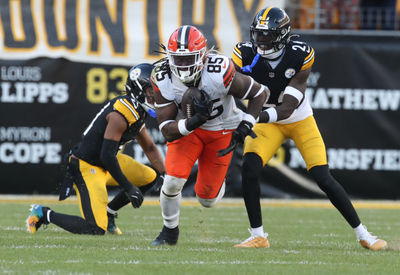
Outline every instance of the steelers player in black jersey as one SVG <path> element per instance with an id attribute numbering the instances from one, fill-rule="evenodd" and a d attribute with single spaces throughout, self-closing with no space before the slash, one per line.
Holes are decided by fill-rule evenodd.
<path id="1" fill-rule="evenodd" d="M 362 224 L 347 194 L 340 184 L 331 175 L 328 168 L 325 145 L 315 121 L 311 107 L 305 95 L 306 84 L 315 56 L 314 49 L 304 42 L 291 40 L 290 27 L 290 19 L 284 10 L 274 7 L 270 7 L 260 10 L 255 16 L 250 28 L 250 41 L 238 43 L 234 48 L 232 56 L 236 69 L 250 76 L 256 81 L 264 85 L 270 90 L 270 94 L 259 117 L 259 121 L 253 129 L 258 138 L 246 138 L 244 146 L 244 159 L 242 171 L 242 182 L 243 194 L 251 228 L 251 237 L 234 247 L 269 247 L 267 236 L 263 228 L 260 201 L 260 188 L 258 179 L 263 167 L 274 155 L 285 139 L 289 138 L 293 140 L 301 153 L 306 164 L 308 172 L 355 231 L 358 240 L 363 247 L 373 250 L 380 250 L 386 246 L 386 242 L 371 235 Z"/>
<path id="2" fill-rule="evenodd" d="M 152 105 L 152 89 L 150 83 L 150 76 L 153 68 L 152 64 L 142 63 L 130 69 L 125 89 L 126 95 L 116 97 L 107 103 L 96 115 L 84 132 L 81 140 L 72 150 L 69 159 L 67 173 L 59 200 L 64 199 L 69 196 L 70 186 L 74 187 L 79 200 L 82 217 L 68 215 L 55 212 L 47 207 L 37 204 L 32 206 L 31 213 L 26 221 L 29 233 L 35 233 L 42 224 L 52 223 L 72 233 L 82 234 L 103 235 L 109 226 L 109 217 L 113 217 L 117 210 L 130 202 L 136 208 L 141 206 L 144 192 L 150 189 L 153 185 L 162 183 L 162 175 L 165 170 L 163 157 L 145 127 L 145 120 L 148 115 L 155 116 L 155 112 Z M 155 170 L 138 162 L 129 156 L 118 152 L 120 146 L 134 139 L 139 143 Z M 107 206 L 108 197 L 107 186 L 119 185 L 122 189 Z M 111 220 L 114 227 L 111 231 L 119 231 Z"/>

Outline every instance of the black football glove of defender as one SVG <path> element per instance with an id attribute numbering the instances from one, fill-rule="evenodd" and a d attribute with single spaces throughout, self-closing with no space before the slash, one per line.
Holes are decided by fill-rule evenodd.
<path id="1" fill-rule="evenodd" d="M 165 172 L 158 174 L 157 179 L 155 183 L 150 190 L 150 192 L 154 192 L 159 193 L 164 182 L 165 176 Z"/>
<path id="2" fill-rule="evenodd" d="M 228 147 L 224 149 L 217 151 L 219 152 L 218 156 L 221 157 L 226 155 L 235 149 L 236 145 L 243 144 L 245 139 L 247 135 L 249 135 L 253 138 L 256 138 L 257 136 L 252 129 L 253 125 L 248 121 L 244 120 L 242 120 L 235 131 L 232 134 L 231 142 L 230 143 Z"/>
<path id="3" fill-rule="evenodd" d="M 132 185 L 132 188 L 128 189 L 130 190 L 125 191 L 125 193 L 130 201 L 133 207 L 135 208 L 139 208 L 141 205 L 143 201 L 143 195 L 139 188 L 135 186 Z"/>
<path id="4" fill-rule="evenodd" d="M 210 98 L 208 94 L 202 90 L 200 90 L 201 95 L 200 98 L 194 97 L 192 99 L 194 114 L 191 118 L 187 119 L 186 126 L 186 127 L 188 131 L 192 131 L 198 127 L 205 123 L 210 116 L 213 108 L 213 102 Z"/>

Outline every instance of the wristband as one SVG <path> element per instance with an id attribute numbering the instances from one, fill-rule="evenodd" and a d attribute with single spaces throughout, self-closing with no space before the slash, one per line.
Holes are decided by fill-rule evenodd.
<path id="1" fill-rule="evenodd" d="M 256 119 L 251 115 L 247 113 L 245 113 L 243 117 L 243 121 L 244 120 L 252 124 L 253 127 L 256 122 Z"/>
<path id="2" fill-rule="evenodd" d="M 277 122 L 275 121 L 277 121 L 277 112 L 275 108 L 269 108 L 264 111 L 265 112 L 269 115 L 269 119 L 267 123 Z"/>
<path id="3" fill-rule="evenodd" d="M 283 94 L 285 95 L 286 94 L 290 95 L 296 98 L 300 103 L 304 96 L 304 95 L 301 91 L 291 86 L 287 86 L 285 89 Z"/>
<path id="4" fill-rule="evenodd" d="M 176 121 L 174 120 L 165 120 L 167 121 L 163 121 L 163 122 L 159 124 L 159 130 L 161 131 L 163 127 L 167 125 L 168 123 Z"/>
<path id="5" fill-rule="evenodd" d="M 191 131 L 189 131 L 186 127 L 186 119 L 182 119 L 178 121 L 178 129 L 181 135 L 185 136 L 191 133 Z"/>

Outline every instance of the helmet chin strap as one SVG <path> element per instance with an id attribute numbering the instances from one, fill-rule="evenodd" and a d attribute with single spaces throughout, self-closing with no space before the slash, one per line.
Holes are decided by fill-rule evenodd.
<path id="1" fill-rule="evenodd" d="M 145 103 L 139 103 L 142 107 L 151 117 L 155 118 L 156 116 L 156 114 L 153 106 L 150 105 L 152 104 L 147 103 L 147 99 Z"/>
<path id="2" fill-rule="evenodd" d="M 275 49 L 263 50 L 258 47 L 257 46 L 257 51 L 262 57 L 270 60 L 274 60 L 278 58 L 282 55 L 284 48 L 281 49 L 277 51 L 273 50 Z"/>
<path id="3" fill-rule="evenodd" d="M 140 102 L 136 99 L 142 107 L 151 117 L 155 118 L 156 116 L 154 108 L 155 107 L 148 103 L 146 98 L 145 96 L 145 101 L 144 103 Z M 136 79 L 134 80 L 136 84 L 140 89 L 141 91 L 146 92 L 143 89 L 142 85 L 139 83 L 138 79 Z M 133 98 L 135 97 L 131 94 L 131 95 Z"/>

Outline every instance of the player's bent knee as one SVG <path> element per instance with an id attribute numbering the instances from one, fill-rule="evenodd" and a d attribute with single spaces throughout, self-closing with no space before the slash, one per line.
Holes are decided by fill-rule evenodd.
<path id="1" fill-rule="evenodd" d="M 249 153 L 245 154 L 243 163 L 242 172 L 245 175 L 254 176 L 258 175 L 261 171 L 263 167 L 263 165 L 261 157 L 254 153 Z"/>
<path id="2" fill-rule="evenodd" d="M 220 189 L 216 198 L 209 199 L 205 199 L 201 198 L 196 194 L 198 200 L 203 207 L 210 208 L 214 206 L 217 202 L 221 200 L 225 193 L 225 189 L 226 185 L 225 180 L 224 180 L 223 184 L 222 184 Z"/>
<path id="3" fill-rule="evenodd" d="M 331 188 L 339 183 L 337 183 L 337 182 L 330 173 L 328 165 L 323 165 L 319 166 L 316 166 L 312 167 L 309 171 L 310 174 L 314 179 L 322 190 L 326 192 L 325 189 L 327 188 Z"/>
<path id="4" fill-rule="evenodd" d="M 174 196 L 180 193 L 186 181 L 187 180 L 183 178 L 179 178 L 168 175 L 166 175 L 164 181 L 164 183 L 161 190 L 162 190 L 163 193 L 168 196 Z"/>
<path id="5" fill-rule="evenodd" d="M 197 196 L 197 198 L 200 203 L 203 207 L 210 208 L 214 206 L 217 202 L 217 198 L 211 199 L 203 199 Z"/>
<path id="6" fill-rule="evenodd" d="M 105 235 L 105 230 L 101 229 L 103 228 L 97 227 L 95 228 L 93 228 L 92 233 L 94 235 Z"/>
<path id="7" fill-rule="evenodd" d="M 313 167 L 309 170 L 310 175 L 314 178 L 314 180 L 318 182 L 322 182 L 329 181 L 329 180 L 332 176 L 330 174 L 328 165 L 323 165 L 319 166 L 315 166 Z"/>
<path id="8" fill-rule="evenodd" d="M 105 230 L 95 224 L 89 223 L 86 224 L 86 225 L 82 227 L 80 232 L 76 232 L 76 233 L 92 235 L 103 235 L 105 234 Z"/>

